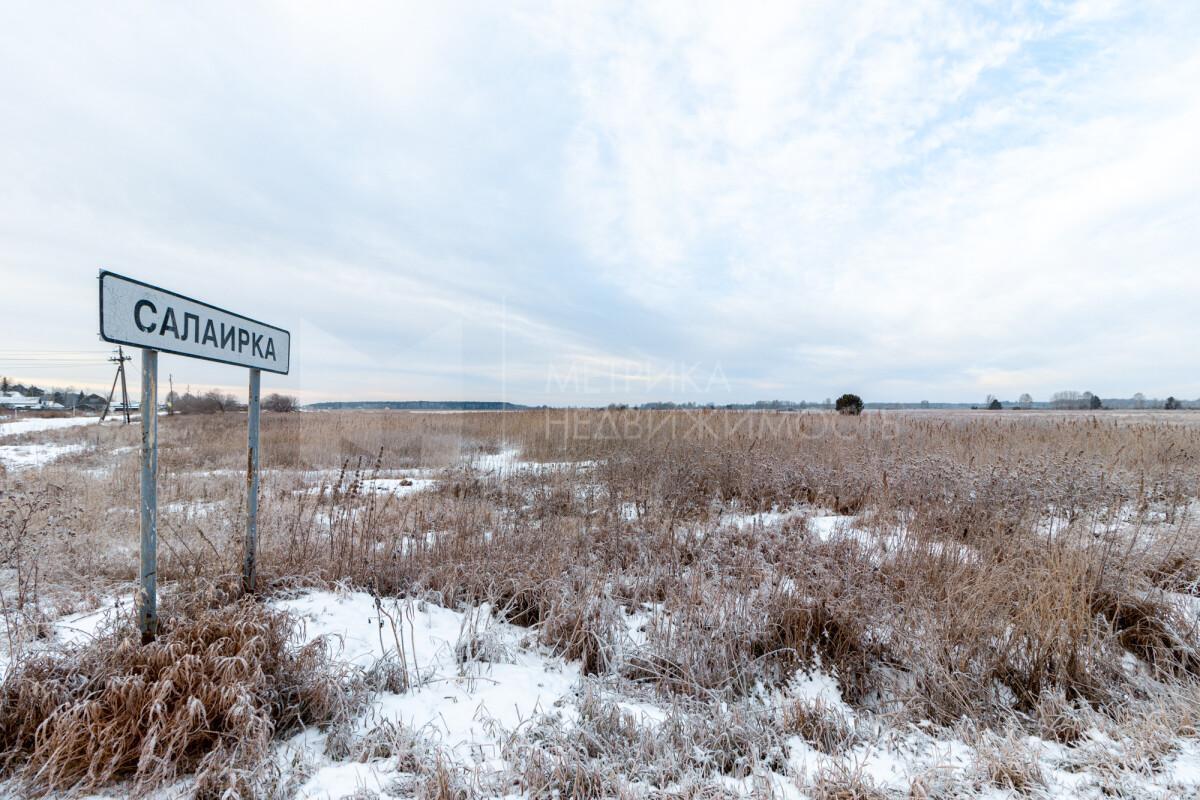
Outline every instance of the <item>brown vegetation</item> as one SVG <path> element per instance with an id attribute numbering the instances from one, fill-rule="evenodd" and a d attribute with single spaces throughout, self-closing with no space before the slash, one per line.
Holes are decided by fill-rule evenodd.
<path id="1" fill-rule="evenodd" d="M 672 726 L 650 733 L 595 696 L 581 706 L 592 744 L 546 726 L 513 742 L 511 758 L 520 786 L 535 796 L 611 796 L 636 781 L 663 788 L 697 779 L 695 796 L 709 796 L 713 776 L 745 777 L 766 762 L 782 767 L 783 740 L 796 735 L 824 753 L 845 751 L 859 734 L 833 710 L 791 703 L 766 711 L 761 698 L 817 666 L 835 672 L 845 701 L 864 713 L 952 728 L 966 720 L 1006 742 L 1022 732 L 1076 746 L 1085 728 L 1134 728 L 1153 715 L 1172 715 L 1186 731 L 1200 673 L 1196 615 L 1181 604 L 1195 595 L 1199 544 L 1191 521 L 1200 475 L 1200 426 L 1159 420 L 1072 415 L 766 414 L 699 411 L 533 411 L 501 414 L 309 413 L 265 417 L 260 577 L 269 588 L 345 583 L 386 595 L 423 595 L 449 607 L 490 601 L 504 620 L 533 629 L 542 643 L 582 665 L 586 674 L 681 709 Z M 106 678 L 135 671 L 155 676 L 168 666 L 114 635 L 113 647 L 27 662 L 3 687 L 16 732 L 4 741 L 11 769 L 30 785 L 97 785 L 122 775 L 155 782 L 199 768 L 208 746 L 227 747 L 219 732 L 193 739 L 188 714 L 217 719 L 231 707 L 207 695 L 199 709 L 171 705 L 169 730 L 150 745 L 129 730 L 100 748 L 87 732 L 128 724 L 104 709 L 155 698 L 155 678 L 136 688 L 104 689 Z M 167 585 L 226 580 L 239 569 L 244 419 L 216 416 L 162 420 L 162 579 Z M 68 487 L 35 520 L 52 555 L 38 585 L 83 585 L 93 592 L 127 584 L 134 577 L 134 453 L 113 454 L 132 443 L 133 431 L 107 429 L 53 433 L 95 443 L 94 451 L 42 471 L 38 480 Z M 274 670 L 292 677 L 267 682 L 298 693 L 295 660 L 283 646 L 285 623 L 236 604 L 165 636 L 162 653 L 208 647 L 205 632 L 253 613 L 253 632 L 220 647 L 253 647 L 256 663 L 231 679 L 254 687 Z M 979 769 L 982 781 L 1018 792 L 1040 785 L 1037 767 L 1008 745 L 994 745 Z M 301 713 L 304 702 L 248 692 L 263 700 L 247 710 L 263 731 L 253 750 L 292 721 L 328 718 L 328 709 Z M 806 788 L 815 796 L 874 797 L 880 791 L 862 776 L 827 769 Z M 512 450 L 539 467 L 471 468 L 472 457 Z M 853 529 L 819 529 L 805 519 L 812 512 L 854 515 Z M 791 513 L 772 526 L 727 517 L 773 510 Z M 394 495 L 395 481 L 435 477 L 431 490 Z M 12 497 L 43 497 L 19 475 L 7 477 Z M 195 667 L 215 688 L 224 651 Z M 453 771 L 428 778 L 442 795 L 459 791 Z M 94 688 L 64 695 L 62 668 Z M 55 516 L 72 519 L 74 536 L 55 536 Z M 626 630 L 633 613 L 645 619 L 634 643 Z M 45 684 L 38 706 L 21 693 Z M 672 751 L 695 743 L 695 762 Z M 65 725 L 83 714 L 91 727 Z"/>
<path id="2" fill-rule="evenodd" d="M 220 797 L 229 789 L 239 795 L 252 794 L 272 776 L 267 766 L 272 739 L 302 724 L 325 724 L 348 715 L 359 692 L 329 660 L 322 640 L 297 649 L 292 645 L 293 621 L 254 602 L 242 601 L 212 609 L 178 607 L 164 621 L 164 633 L 152 644 L 142 645 L 135 627 L 128 621 L 79 647 L 33 655 L 16 666 L 0 687 L 0 772 L 14 775 L 24 790 L 38 793 L 54 790 L 90 791 L 122 779 L 141 791 L 194 773 L 194 795 Z"/>

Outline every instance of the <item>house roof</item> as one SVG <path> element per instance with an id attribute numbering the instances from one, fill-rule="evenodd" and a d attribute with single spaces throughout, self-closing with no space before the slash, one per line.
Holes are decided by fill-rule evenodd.
<path id="1" fill-rule="evenodd" d="M 40 405 L 40 398 L 36 397 L 28 397 L 12 391 L 8 392 L 0 393 L 0 405 L 11 407 L 36 407 Z"/>

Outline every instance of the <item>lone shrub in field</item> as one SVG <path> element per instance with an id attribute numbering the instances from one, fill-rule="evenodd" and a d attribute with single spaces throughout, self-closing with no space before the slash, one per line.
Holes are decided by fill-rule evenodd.
<path id="1" fill-rule="evenodd" d="M 276 393 L 272 393 L 262 400 L 262 406 L 265 410 L 282 413 L 290 413 L 299 410 L 299 403 L 296 397 L 288 395 L 283 395 Z"/>
<path id="2" fill-rule="evenodd" d="M 88 792 L 127 779 L 138 793 L 195 773 L 195 796 L 253 796 L 264 793 L 270 770 L 266 768 L 273 737 L 301 724 L 329 722 L 351 710 L 357 684 L 332 669 L 322 640 L 297 649 L 290 646 L 295 623 L 289 615 L 249 601 L 171 621 L 156 642 L 142 646 L 133 627 L 126 625 L 79 648 L 40 654 L 21 664 L 0 683 L 0 776 L 15 778 L 28 794 L 68 791 Z"/>
<path id="3" fill-rule="evenodd" d="M 838 412 L 845 415 L 860 415 L 864 408 L 864 401 L 856 394 L 847 393 L 838 398 L 834 406 Z"/>

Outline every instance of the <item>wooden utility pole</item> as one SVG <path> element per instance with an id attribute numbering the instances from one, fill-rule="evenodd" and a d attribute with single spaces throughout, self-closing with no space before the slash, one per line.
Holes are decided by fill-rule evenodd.
<path id="1" fill-rule="evenodd" d="M 117 369 L 112 386 L 109 393 L 104 410 L 101 415 L 100 422 L 104 421 L 109 411 L 118 379 L 121 383 L 124 414 L 126 424 L 130 424 L 129 403 L 124 363 L 133 359 L 131 356 L 124 356 L 123 348 L 119 347 L 117 355 L 110 357 L 109 361 L 117 364 Z"/>
<path id="2" fill-rule="evenodd" d="M 123 353 L 123 349 L 119 347 L 118 349 L 120 364 L 120 373 L 123 397 L 123 402 L 125 425 L 131 422 L 129 408 L 129 397 L 127 389 L 126 374 L 124 366 L 124 362 L 128 360 L 132 360 L 132 357 L 125 357 Z M 144 409 L 142 411 L 144 415 Z"/>

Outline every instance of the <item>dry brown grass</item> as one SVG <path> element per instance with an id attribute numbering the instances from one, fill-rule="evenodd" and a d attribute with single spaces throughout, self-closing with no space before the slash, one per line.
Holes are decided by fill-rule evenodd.
<path id="1" fill-rule="evenodd" d="M 805 788 L 812 800 L 886 800 L 888 795 L 859 771 L 845 766 L 830 766 L 821 768 Z"/>
<path id="2" fill-rule="evenodd" d="M 1045 780 L 1038 758 L 1023 743 L 1012 738 L 1002 739 L 986 735 L 976 746 L 976 769 L 982 782 L 1001 789 L 1013 792 L 1020 796 L 1027 796 L 1039 793 L 1045 788 Z"/>
<path id="3" fill-rule="evenodd" d="M 1150 416 L 1056 415 L 872 415 L 558 411 L 491 414 L 330 413 L 266 416 L 259 575 L 268 590 L 340 582 L 386 595 L 423 595 L 450 607 L 484 602 L 592 675 L 725 725 L 725 740 L 680 721 L 677 733 L 650 733 L 595 700 L 586 719 L 599 743 L 591 749 L 548 728 L 513 745 L 521 783 L 533 795 L 610 796 L 628 791 L 630 781 L 705 797 L 717 775 L 745 777 L 766 762 L 782 767 L 781 738 L 796 734 L 824 752 L 844 752 L 860 734 L 844 720 L 796 703 L 764 717 L 751 711 L 767 692 L 784 692 L 797 674 L 818 666 L 835 673 L 845 701 L 862 713 L 952 727 L 963 720 L 1003 734 L 1032 733 L 1078 748 L 1088 726 L 1132 726 L 1154 714 L 1171 714 L 1185 731 L 1186 699 L 1197 688 L 1200 659 L 1195 614 L 1182 611 L 1180 596 L 1194 596 L 1200 541 L 1191 524 L 1200 480 L 1200 426 Z M 233 579 L 240 564 L 243 416 L 163 419 L 161 580 L 167 585 Z M 81 582 L 94 592 L 128 585 L 136 566 L 133 460 L 125 430 L 54 432 L 95 444 L 95 450 L 41 471 L 36 480 L 68 486 L 53 511 L 78 520 L 74 537 L 57 537 L 46 513 L 34 519 L 51 556 L 38 586 Z M 856 516 L 854 532 L 821 535 L 800 517 L 769 527 L 734 527 L 724 514 L 817 508 Z M 554 466 L 487 474 L 469 466 L 470 455 L 506 449 Z M 809 788 L 826 796 L 873 796 L 875 787 L 832 772 Z M 420 791 L 443 797 L 467 791 L 454 770 L 425 768 Z M 375 490 L 377 479 L 436 478 L 434 490 L 400 496 Z M 6 491 L 27 497 L 37 486 L 21 475 L 5 478 Z M 674 752 L 689 737 L 707 755 L 691 762 Z M 645 618 L 635 645 L 625 627 L 633 611 Z M 987 781 L 1015 789 L 1022 776 L 997 773 Z"/>
<path id="4" fill-rule="evenodd" d="M 297 648 L 293 642 L 294 622 L 284 614 L 249 601 L 164 617 L 162 635 L 152 644 L 144 645 L 128 620 L 82 646 L 29 656 L 0 682 L 0 774 L 14 777 L 25 792 L 70 791 L 87 792 L 123 780 L 131 792 L 140 793 L 194 773 L 193 796 L 259 796 L 273 776 L 267 767 L 272 739 L 303 724 L 324 724 L 345 716 L 353 709 L 357 693 L 354 682 L 330 663 L 322 640 Z"/>

